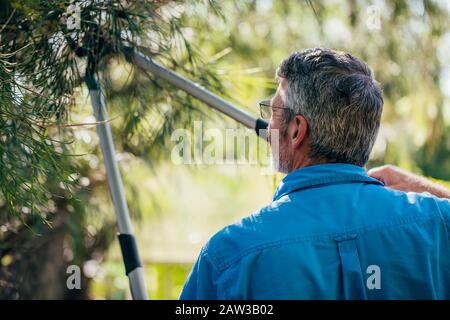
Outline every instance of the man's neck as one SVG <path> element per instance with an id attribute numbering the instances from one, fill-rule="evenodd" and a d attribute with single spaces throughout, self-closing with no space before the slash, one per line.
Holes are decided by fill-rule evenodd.
<path id="1" fill-rule="evenodd" d="M 316 160 L 306 156 L 302 156 L 304 157 L 300 157 L 295 161 L 294 162 L 294 166 L 293 164 L 291 172 L 300 168 L 314 165 L 319 164 L 325 163 L 329 163 L 331 161 L 323 160 Z"/>

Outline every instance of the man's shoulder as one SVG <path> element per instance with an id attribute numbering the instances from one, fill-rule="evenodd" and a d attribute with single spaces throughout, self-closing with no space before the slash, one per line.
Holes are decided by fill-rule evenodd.
<path id="1" fill-rule="evenodd" d="M 274 212 L 284 204 L 276 201 L 268 205 L 253 213 L 248 215 L 236 222 L 226 226 L 212 236 L 205 246 L 204 249 L 215 266 L 220 270 L 225 269 L 246 255 L 273 241 L 274 236 L 271 232 L 273 225 L 271 225 L 274 219 Z"/>
<path id="2" fill-rule="evenodd" d="M 410 207 L 415 207 L 419 210 L 423 210 L 430 211 L 430 207 L 434 207 L 434 212 L 437 208 L 436 203 L 444 200 L 437 197 L 427 192 L 420 193 L 416 192 L 409 192 L 401 191 L 387 187 L 383 186 L 377 186 L 372 189 L 371 198 L 378 200 L 383 204 L 387 204 L 402 205 Z"/>
<path id="3" fill-rule="evenodd" d="M 397 201 L 406 203 L 409 205 L 414 205 L 420 208 L 423 207 L 434 206 L 435 208 L 437 203 L 450 203 L 449 199 L 441 199 L 434 195 L 427 192 L 420 193 L 416 192 L 406 192 L 393 189 L 384 186 L 385 191 L 389 193 L 392 197 L 393 201 L 397 200 Z"/>
<path id="4" fill-rule="evenodd" d="M 439 209 L 439 211 L 442 217 L 448 226 L 450 226 L 450 199 L 444 198 L 438 198 L 435 196 L 428 193 L 426 194 L 435 201 Z"/>
<path id="5" fill-rule="evenodd" d="M 420 193 L 416 192 L 406 192 L 393 189 L 386 187 L 377 187 L 375 192 L 373 194 L 373 198 L 377 200 L 370 205 L 373 210 L 379 212 L 381 218 L 388 222 L 403 221 L 409 221 L 414 224 L 416 221 L 433 220 L 444 222 L 450 227 L 450 200 L 441 198 L 427 192 Z"/>
<path id="6" fill-rule="evenodd" d="M 324 238 L 335 232 L 342 231 L 339 226 L 339 221 L 318 216 L 317 206 L 304 198 L 300 202 L 290 197 L 282 197 L 272 203 L 232 224 L 226 226 L 216 233 L 205 245 L 205 252 L 218 270 L 222 271 L 235 264 L 248 255 L 274 245 L 294 238 L 299 241 L 320 233 Z M 365 215 L 368 219 L 357 220 L 356 227 L 367 226 L 367 223 L 382 226 L 400 221 L 408 221 L 412 222 L 433 217 L 435 219 L 443 215 L 447 216 L 446 221 L 450 226 L 450 201 L 441 199 L 426 193 L 402 192 L 387 188 L 380 187 L 365 196 L 376 198 L 375 202 L 369 201 L 371 210 L 360 210 L 359 215 Z M 322 221 L 336 222 L 336 227 L 330 226 Z M 323 214 L 331 217 L 336 216 L 335 209 L 332 214 Z M 334 204 L 329 205 L 336 209 Z M 379 214 L 374 215 L 373 210 Z"/>

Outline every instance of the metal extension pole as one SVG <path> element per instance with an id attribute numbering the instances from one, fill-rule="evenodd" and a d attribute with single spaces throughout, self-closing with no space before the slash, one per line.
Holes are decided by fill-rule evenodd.
<path id="1" fill-rule="evenodd" d="M 115 156 L 115 151 L 111 131 L 109 124 L 104 99 L 99 84 L 93 74 L 87 74 L 86 83 L 89 89 L 92 104 L 97 122 L 97 128 L 105 164 L 110 191 L 115 210 L 119 234 L 118 236 L 133 299 L 141 300 L 148 299 L 144 281 L 143 271 L 132 229 L 122 181 Z M 254 117 L 195 83 L 160 65 L 141 53 L 133 52 L 130 57 L 139 67 L 158 76 L 210 106 L 249 128 L 254 129 L 261 138 L 267 139 L 267 121 Z"/>
<path id="2" fill-rule="evenodd" d="M 93 74 L 86 75 L 86 83 L 89 89 L 91 101 L 96 119 L 98 123 L 97 128 L 104 160 L 110 192 L 114 206 L 118 229 L 118 237 L 125 265 L 126 273 L 129 279 L 132 297 L 136 300 L 144 300 L 148 298 L 144 280 L 143 269 L 141 264 L 135 239 L 133 233 L 121 177 L 115 155 L 115 150 L 110 126 L 107 120 L 107 115 L 104 98 L 97 80 Z"/>
<path id="3" fill-rule="evenodd" d="M 267 139 L 267 122 L 262 119 L 254 117 L 214 94 L 197 84 L 166 68 L 155 62 L 150 58 L 139 52 L 132 52 L 131 57 L 135 64 L 147 71 L 152 73 L 156 76 L 161 78 L 167 81 L 173 85 L 179 88 L 215 109 L 227 115 L 242 124 L 251 129 L 254 129 L 259 136 L 264 139 Z"/>

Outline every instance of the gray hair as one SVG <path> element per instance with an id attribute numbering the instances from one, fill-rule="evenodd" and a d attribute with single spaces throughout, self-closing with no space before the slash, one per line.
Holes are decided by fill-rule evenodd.
<path id="1" fill-rule="evenodd" d="M 383 105 L 383 99 L 381 89 L 373 77 L 371 70 L 366 63 L 350 54 L 329 49 L 315 48 L 294 53 L 283 61 L 277 70 L 277 77 L 285 78 L 288 83 L 285 112 L 284 116 L 285 126 L 296 115 L 303 115 L 308 123 L 308 130 L 311 142 L 309 155 L 312 159 L 354 164 L 364 166 L 367 162 L 378 133 Z"/>

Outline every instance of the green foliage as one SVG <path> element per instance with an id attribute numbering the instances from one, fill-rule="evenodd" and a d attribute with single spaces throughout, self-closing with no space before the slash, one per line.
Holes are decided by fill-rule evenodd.
<path id="1" fill-rule="evenodd" d="M 44 108 L 47 99 L 29 90 L 21 80 L 14 76 L 13 70 L 17 70 L 19 65 L 7 62 L 12 55 L 4 54 L 0 56 L 0 128 L 1 132 L 0 155 L 0 187 L 3 203 L 6 207 L 8 214 L 18 216 L 24 223 L 27 217 L 39 216 L 46 221 L 46 215 L 54 210 L 51 198 L 54 191 L 47 183 L 49 179 L 55 179 L 61 182 L 64 190 L 74 183 L 70 177 L 73 169 L 66 156 L 67 150 L 66 142 L 56 140 L 49 135 L 49 125 Z M 0 216 L 0 222 L 5 222 L 8 217 Z M 60 196 L 68 195 L 60 192 L 53 195 Z"/>
<path id="2" fill-rule="evenodd" d="M 188 228 L 210 228 L 204 234 L 229 221 L 231 213 L 243 207 L 260 205 L 261 199 L 245 199 L 250 187 L 231 175 L 227 178 L 207 172 L 208 178 L 193 174 L 194 179 L 173 178 L 167 187 L 168 192 L 157 192 L 167 175 L 159 165 L 170 158 L 170 133 L 175 128 L 192 128 L 192 121 L 205 119 L 206 123 L 220 128 L 235 127 L 234 123 L 221 117 L 181 91 L 132 65 L 121 52 L 129 47 L 141 50 L 165 66 L 182 74 L 255 114 L 255 102 L 274 93 L 276 87 L 273 78 L 276 66 L 289 52 L 308 47 L 330 47 L 351 52 L 367 61 L 384 89 L 385 105 L 381 132 L 370 161 L 369 167 L 388 162 L 443 180 L 450 180 L 450 95 L 442 85 L 449 70 L 450 12 L 443 1 L 377 1 L 381 29 L 369 29 L 367 10 L 373 1 L 335 1 L 255 0 L 210 2 L 200 1 L 82 1 L 80 29 L 69 29 L 67 23 L 70 1 L 10 1 L 0 0 L 0 191 L 0 232 L 1 250 L 11 248 L 12 232 L 1 234 L 5 226 L 9 230 L 21 229 L 22 223 L 10 224 L 18 219 L 30 225 L 34 223 L 30 213 L 53 222 L 55 217 L 69 215 L 64 222 L 70 229 L 66 241 L 73 257 L 67 260 L 79 264 L 90 259 L 103 260 L 102 254 L 114 238 L 114 218 L 94 126 L 72 124 L 92 123 L 92 111 L 83 82 L 86 70 L 97 72 L 104 91 L 131 213 L 147 227 L 169 216 L 170 226 L 182 218 L 177 234 L 185 236 Z M 187 271 L 186 264 L 168 267 L 163 264 L 149 268 L 150 288 L 158 298 L 174 298 Z M 209 196 L 234 199 L 219 209 L 202 199 Z M 149 253 L 155 235 L 150 233 L 140 245 L 143 256 Z M 98 296 L 123 298 L 117 288 L 102 288 Z M 182 208 L 187 205 L 200 209 L 189 208 L 199 216 L 191 219 Z M 120 274 L 123 270 L 118 265 L 106 273 Z M 251 180 L 252 170 L 238 177 Z M 161 234 L 162 244 L 174 233 Z M 175 268 L 176 281 L 166 279 Z M 194 181 L 205 188 L 194 192 Z M 46 225 L 36 231 L 45 235 Z M 155 171 L 164 176 L 155 181 Z M 255 179 L 254 185 L 261 186 L 263 181 Z"/>
<path id="3" fill-rule="evenodd" d="M 5 270 L 0 264 L 0 275 L 5 281 L 0 284 L 0 292 L 5 284 L 10 288 L 23 286 L 15 273 L 32 258 L 33 246 L 27 244 L 45 245 L 61 232 L 65 233 L 63 257 L 56 256 L 55 267 L 61 266 L 61 262 L 82 264 L 89 259 L 100 259 L 115 235 L 115 221 L 106 182 L 100 149 L 91 117 L 92 113 L 84 83 L 86 73 L 96 73 L 106 96 L 116 147 L 120 155 L 143 158 L 150 165 L 157 161 L 169 133 L 175 125 L 186 125 L 197 111 L 200 104 L 189 98 L 183 93 L 129 65 L 124 56 L 125 48 L 142 50 L 162 63 L 217 91 L 221 90 L 221 83 L 200 56 L 199 50 L 186 39 L 184 25 L 187 20 L 182 1 L 66 1 L 62 0 L 42 1 L 1 1 L 0 6 L 0 205 L 0 263 L 5 255 L 10 262 Z M 198 1 L 190 3 L 203 5 L 208 14 L 220 15 L 220 9 L 214 1 Z M 128 80 L 119 85 L 112 74 L 117 67 L 124 67 L 129 74 L 124 76 Z M 133 217 L 139 217 L 141 208 L 131 206 Z M 134 204 L 133 197 L 138 192 L 127 192 L 129 203 Z M 34 296 L 23 288 L 18 297 Z M 73 28 L 72 24 L 80 13 L 79 25 Z M 138 185 L 129 184 L 129 188 L 139 190 Z M 37 233 L 43 241 L 33 241 Z"/>
<path id="4" fill-rule="evenodd" d="M 83 84 L 86 72 L 99 72 L 102 85 L 110 100 L 112 111 L 115 105 L 125 106 L 132 100 L 131 107 L 123 111 L 123 121 L 117 129 L 122 139 L 124 149 L 151 159 L 148 153 L 154 141 L 156 146 L 154 154 L 158 154 L 157 149 L 174 123 L 189 119 L 184 108 L 195 108 L 194 103 L 187 103 L 184 95 L 135 69 L 127 85 L 117 90 L 110 86 L 107 67 L 114 61 L 123 61 L 123 54 L 126 48 L 143 49 L 148 55 L 159 55 L 161 61 L 180 71 L 189 74 L 203 83 L 219 89 L 221 84 L 211 71 L 203 64 L 195 47 L 186 40 L 182 26 L 182 18 L 179 13 L 181 1 L 60 1 L 2 1 L 0 56 L 1 146 L 0 179 L 1 195 L 7 207 L 2 214 L 1 221 L 8 221 L 13 216 L 25 221 L 24 217 L 37 215 L 44 219 L 51 190 L 48 186 L 63 184 L 63 188 L 71 194 L 77 190 L 68 187 L 75 182 L 71 174 L 80 171 L 73 166 L 82 165 L 70 154 L 68 145 L 73 139 L 73 132 L 70 123 L 70 107 L 74 105 L 75 90 Z M 216 3 L 212 1 L 206 5 L 216 14 L 221 11 Z M 159 119 L 149 123 L 149 117 Z M 168 101 L 172 109 L 167 112 Z"/>

